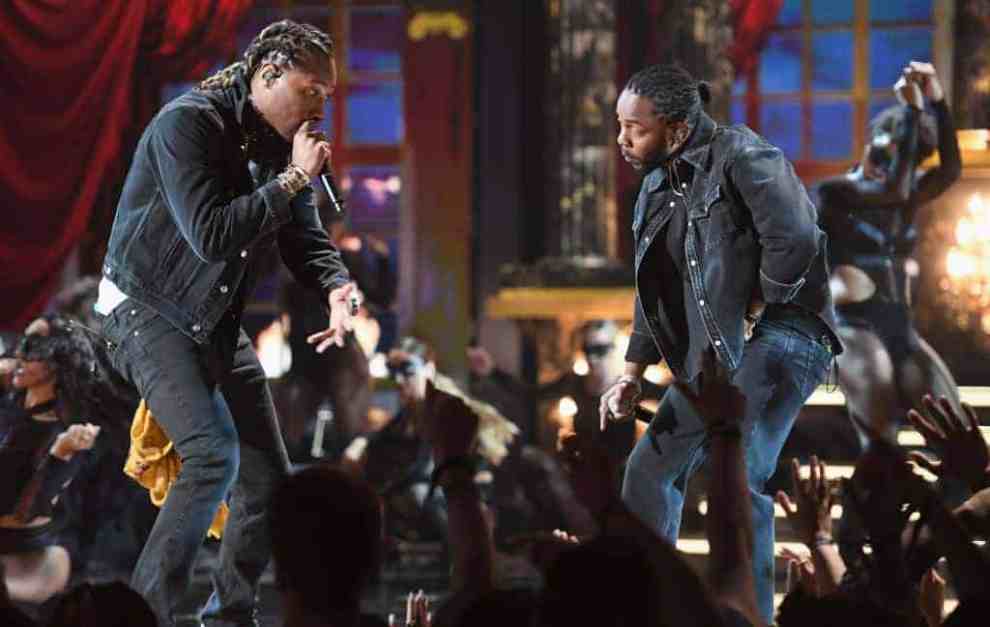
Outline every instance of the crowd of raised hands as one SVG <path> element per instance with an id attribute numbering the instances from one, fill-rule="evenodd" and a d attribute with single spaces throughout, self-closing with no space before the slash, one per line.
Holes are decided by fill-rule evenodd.
<path id="1" fill-rule="evenodd" d="M 851 478 L 835 483 L 828 481 L 825 464 L 812 457 L 807 478 L 800 478 L 798 460 L 791 460 L 792 494 L 778 492 L 777 501 L 806 550 L 781 552 L 788 564 L 788 595 L 780 609 L 779 625 L 825 624 L 814 619 L 828 614 L 830 620 L 862 621 L 869 616 L 872 624 L 937 625 L 985 624 L 990 600 L 990 556 L 980 544 L 990 535 L 990 456 L 974 409 L 964 403 L 960 412 L 946 399 L 924 398 L 922 411 L 911 410 L 906 419 L 919 431 L 934 459 L 918 451 L 907 453 L 894 443 L 874 433 Z M 945 606 L 946 584 L 952 584 L 958 603 L 951 613 Z M 834 521 L 835 506 L 841 503 L 841 517 Z"/>
<path id="2" fill-rule="evenodd" d="M 990 555 L 981 544 L 990 533 L 990 456 L 974 409 L 964 404 L 959 411 L 946 399 L 924 398 L 922 411 L 911 411 L 906 420 L 924 437 L 928 453 L 908 452 L 861 424 L 873 437 L 848 480 L 830 481 L 826 465 L 813 455 L 803 479 L 798 459 L 788 461 L 793 490 L 777 492 L 776 499 L 804 550 L 784 549 L 780 552 L 788 568 L 788 590 L 775 621 L 777 625 L 984 625 L 990 606 Z M 531 540 L 531 557 L 544 573 L 544 588 L 530 599 L 525 616 L 528 625 L 621 624 L 685 625 L 763 625 L 755 599 L 751 560 L 751 525 L 742 430 L 723 417 L 737 415 L 744 398 L 722 373 L 710 373 L 703 398 L 683 390 L 706 421 L 710 450 L 708 500 L 709 571 L 700 578 L 673 546 L 661 539 L 625 508 L 618 494 L 616 468 L 596 442 L 575 433 L 562 438 L 559 453 L 577 498 L 596 520 L 598 532 L 588 537 L 576 537 L 562 530 Z M 455 583 L 456 611 L 446 602 L 431 623 L 423 607 L 422 595 L 411 596 L 407 625 L 458 624 L 480 602 L 494 624 L 520 619 L 520 604 L 485 603 L 484 598 L 498 598 L 490 572 L 490 534 L 469 535 L 463 527 L 458 534 L 451 530 L 451 544 L 475 539 L 488 548 L 461 549 L 461 555 L 476 555 L 474 575 L 489 568 L 481 586 L 464 580 Z M 436 452 L 447 457 L 469 453 L 471 420 L 445 399 L 427 419 Z M 948 608 L 945 600 L 949 586 L 957 599 Z M 441 485 L 455 485 L 458 479 L 440 477 Z M 460 575 L 471 576 L 473 572 L 461 566 Z M 452 454 L 448 442 L 458 442 Z"/>
<path id="3" fill-rule="evenodd" d="M 408 595 L 405 616 L 391 616 L 387 624 L 426 627 L 487 624 L 553 626 L 637 624 L 671 626 L 766 625 L 757 608 L 751 558 L 752 533 L 742 428 L 724 417 L 739 415 L 744 398 L 723 373 L 710 373 L 703 397 L 683 390 L 705 421 L 709 448 L 707 532 L 710 546 L 707 574 L 699 575 L 680 553 L 628 510 L 618 495 L 617 469 L 607 452 L 591 439 L 574 433 L 561 439 L 559 456 L 577 499 L 596 522 L 596 532 L 578 537 L 564 530 L 528 539 L 529 555 L 542 574 L 542 589 L 529 592 L 499 590 L 496 579 L 491 523 L 475 481 L 474 455 L 479 420 L 462 400 L 428 386 L 426 402 L 415 420 L 435 459 L 434 488 L 443 492 L 448 512 L 448 537 L 452 564 L 450 594 L 434 600 L 420 591 Z M 781 553 L 788 565 L 789 590 L 775 619 L 778 625 L 984 625 L 990 605 L 990 557 L 976 541 L 990 536 L 990 457 L 973 408 L 964 405 L 959 412 L 947 400 L 926 398 L 922 412 L 911 412 L 906 419 L 922 434 L 932 457 L 907 452 L 876 434 L 848 480 L 830 482 L 825 464 L 811 456 L 807 478 L 802 478 L 798 460 L 789 461 L 793 490 L 775 495 L 803 549 Z M 958 601 L 951 613 L 943 606 L 949 585 Z M 959 503 L 946 500 L 944 487 L 951 493 L 966 493 Z M 345 568 L 330 561 L 327 568 Z M 833 518 L 841 504 L 841 518 Z"/>

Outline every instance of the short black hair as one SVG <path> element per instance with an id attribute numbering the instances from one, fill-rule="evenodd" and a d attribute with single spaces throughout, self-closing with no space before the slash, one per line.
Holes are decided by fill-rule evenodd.
<path id="1" fill-rule="evenodd" d="M 896 142 L 901 142 L 906 132 L 905 117 L 906 107 L 899 105 L 894 105 L 879 112 L 869 123 L 869 129 L 871 137 L 881 132 L 889 134 Z M 937 145 L 937 123 L 933 115 L 924 111 L 920 116 L 917 152 L 915 156 L 915 163 L 919 164 L 933 154 Z"/>
<path id="2" fill-rule="evenodd" d="M 624 89 L 636 95 L 648 98 L 653 102 L 655 114 L 671 122 L 686 121 L 692 125 L 701 111 L 704 104 L 710 101 L 710 88 L 706 82 L 697 80 L 685 69 L 677 65 L 658 65 L 647 67 L 635 73 L 629 80 Z"/>
<path id="3" fill-rule="evenodd" d="M 382 515 L 379 500 L 369 484 L 327 464 L 317 464 L 290 475 L 274 493 L 269 506 L 269 522 L 276 579 L 279 588 L 294 590 L 306 610 L 317 616 L 358 611 L 362 593 L 380 568 L 382 556 Z"/>

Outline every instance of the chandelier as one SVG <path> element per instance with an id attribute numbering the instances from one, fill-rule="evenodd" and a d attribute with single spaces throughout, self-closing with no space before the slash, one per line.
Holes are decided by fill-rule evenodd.
<path id="1" fill-rule="evenodd" d="M 969 198 L 966 211 L 959 216 L 952 230 L 954 237 L 946 238 L 954 241 L 945 253 L 943 275 L 939 282 L 938 300 L 940 305 L 946 308 L 946 312 L 959 328 L 965 331 L 978 331 L 983 335 L 985 341 L 990 342 L 990 207 L 979 193 L 975 193 Z"/>

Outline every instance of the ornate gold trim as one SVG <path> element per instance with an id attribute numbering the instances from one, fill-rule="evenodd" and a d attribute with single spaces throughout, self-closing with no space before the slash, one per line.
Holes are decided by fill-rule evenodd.
<path id="1" fill-rule="evenodd" d="M 410 20 L 407 27 L 407 33 L 409 38 L 414 41 L 420 41 L 430 36 L 445 35 L 452 39 L 464 39 L 470 29 L 468 21 L 459 14 L 453 11 L 419 11 Z"/>

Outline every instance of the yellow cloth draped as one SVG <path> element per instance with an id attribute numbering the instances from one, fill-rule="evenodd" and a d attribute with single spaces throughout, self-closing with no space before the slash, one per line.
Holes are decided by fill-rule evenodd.
<path id="1" fill-rule="evenodd" d="M 132 421 L 130 433 L 130 447 L 123 471 L 148 490 L 152 503 L 159 507 L 163 504 L 172 485 L 177 478 L 181 468 L 181 460 L 171 441 L 162 429 L 147 406 L 146 402 L 142 399 Z M 227 504 L 222 502 L 208 531 L 208 536 L 219 539 L 222 535 L 229 512 Z"/>

